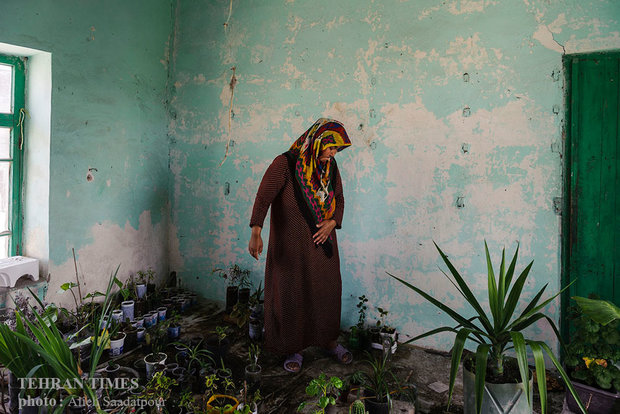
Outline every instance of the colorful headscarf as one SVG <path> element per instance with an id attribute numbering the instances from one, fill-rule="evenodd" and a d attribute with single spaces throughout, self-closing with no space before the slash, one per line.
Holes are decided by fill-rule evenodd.
<path id="1" fill-rule="evenodd" d="M 318 158 L 323 150 L 330 147 L 338 147 L 338 152 L 351 145 L 350 141 L 344 127 L 340 122 L 330 119 L 320 118 L 300 137 L 294 142 L 289 151 L 297 155 L 294 175 L 300 186 L 304 200 L 308 206 L 316 223 L 321 222 L 332 217 L 336 208 L 331 176 L 332 170 L 330 160 L 322 167 Z"/>

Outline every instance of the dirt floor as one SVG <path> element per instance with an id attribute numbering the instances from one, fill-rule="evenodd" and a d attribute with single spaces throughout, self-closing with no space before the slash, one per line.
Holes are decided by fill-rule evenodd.
<path id="1" fill-rule="evenodd" d="M 394 373 L 401 383 L 412 384 L 417 390 L 417 400 L 414 405 L 403 401 L 396 401 L 393 412 L 401 414 L 418 412 L 423 413 L 462 413 L 463 397 L 462 379 L 461 369 L 457 376 L 455 388 L 450 408 L 447 412 L 450 354 L 408 345 L 399 345 L 390 362 Z M 262 369 L 261 393 L 264 397 L 259 412 L 266 414 L 274 413 L 281 414 L 295 413 L 300 402 L 312 400 L 305 395 L 305 389 L 311 379 L 315 378 L 321 373 L 331 376 L 337 376 L 342 379 L 356 371 L 367 369 L 364 359 L 368 356 L 362 351 L 353 351 L 354 361 L 349 365 L 342 365 L 318 348 L 310 348 L 304 351 L 303 367 L 300 373 L 294 374 L 286 372 L 283 368 L 283 358 L 263 353 L 260 358 Z M 185 318 L 187 326 L 183 335 L 206 335 L 218 325 L 228 325 L 234 343 L 230 349 L 229 364 L 236 377 L 243 377 L 243 368 L 246 364 L 249 341 L 246 327 L 242 330 L 227 322 L 224 314 L 220 313 L 210 317 L 203 316 Z M 548 413 L 571 413 L 563 407 L 564 399 L 564 390 L 549 391 Z M 350 395 L 348 401 L 339 401 L 329 412 L 346 414 L 354 396 Z M 539 401 L 536 394 L 534 413 L 541 413 Z M 346 345 L 348 336 L 343 331 L 339 341 Z"/>
<path id="2" fill-rule="evenodd" d="M 407 345 L 399 344 L 389 363 L 400 383 L 415 388 L 417 392 L 417 399 L 414 404 L 404 401 L 396 400 L 392 412 L 397 414 L 416 413 L 462 413 L 463 397 L 461 373 L 458 373 L 450 410 L 446 412 L 450 363 L 449 354 Z M 263 398 L 259 408 L 260 414 L 294 414 L 300 402 L 312 400 L 305 393 L 305 389 L 311 379 L 318 377 L 320 373 L 343 379 L 357 370 L 367 370 L 368 366 L 363 360 L 368 356 L 362 351 L 353 351 L 354 361 L 349 365 L 341 365 L 319 348 L 305 349 L 302 371 L 296 374 L 289 373 L 284 370 L 282 358 L 266 353 L 261 354 L 259 362 L 262 367 L 262 373 L 260 389 Z M 216 326 L 226 326 L 231 345 L 226 361 L 226 366 L 231 369 L 236 380 L 244 378 L 244 368 L 248 362 L 248 347 L 250 343 L 247 326 L 240 328 L 233 324 L 216 303 L 203 302 L 193 306 L 190 312 L 183 315 L 182 330 L 182 340 L 197 339 L 205 339 L 214 332 Z M 117 358 L 122 363 L 135 368 L 134 373 L 143 372 L 143 368 L 134 363 L 134 359 L 140 361 L 144 355 L 144 349 L 138 347 Z M 564 391 L 549 391 L 549 414 L 559 413 L 570 414 L 563 406 Z M 339 402 L 327 412 L 331 413 L 344 414 L 349 413 L 349 406 L 356 396 L 351 393 L 348 400 Z M 340 343 L 347 344 L 347 333 L 341 333 Z M 541 412 L 537 398 L 534 409 L 535 414 Z M 170 349 L 168 363 L 174 358 L 174 350 Z M 99 366 L 103 367 L 107 366 L 107 356 Z M 305 408 L 304 413 L 315 412 Z"/>

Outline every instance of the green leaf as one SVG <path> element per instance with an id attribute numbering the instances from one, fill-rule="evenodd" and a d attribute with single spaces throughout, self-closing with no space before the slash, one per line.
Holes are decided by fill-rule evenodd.
<path id="1" fill-rule="evenodd" d="M 526 385 L 525 387 L 527 400 L 530 407 L 532 406 L 532 397 L 529 386 L 527 386 L 529 379 L 529 368 L 527 358 L 527 350 L 525 340 L 521 332 L 510 332 L 517 360 L 522 381 Z"/>
<path id="2" fill-rule="evenodd" d="M 325 409 L 329 403 L 329 398 L 326 396 L 322 396 L 319 398 L 318 405 L 321 409 Z"/>
<path id="3" fill-rule="evenodd" d="M 471 291 L 462 277 L 452 264 L 448 258 L 434 241 L 433 242 L 441 257 L 453 276 L 467 302 L 471 305 L 480 317 L 480 321 L 488 332 L 492 332 L 492 327 L 487 317 L 485 312 L 480 305 L 478 301 Z"/>
<path id="4" fill-rule="evenodd" d="M 481 414 L 481 410 L 486 376 L 486 370 L 488 354 L 490 347 L 488 344 L 482 344 L 477 347 L 476 353 L 475 372 L 475 390 L 476 412 L 477 414 Z"/>
<path id="5" fill-rule="evenodd" d="M 485 244 L 485 250 L 487 266 L 487 280 L 488 290 L 489 304 L 494 321 L 499 321 L 498 308 L 498 295 L 495 277 L 494 272 L 489 253 L 487 244 L 485 239 L 484 246 Z"/>
<path id="6" fill-rule="evenodd" d="M 571 299 L 574 299 L 585 314 L 586 314 L 596 322 L 601 324 L 606 325 L 615 320 L 620 319 L 620 308 L 608 301 L 600 299 L 592 299 L 576 296 Z"/>
<path id="7" fill-rule="evenodd" d="M 72 282 L 67 282 L 61 285 L 59 290 L 58 293 L 64 292 L 71 289 L 72 288 L 77 287 L 77 284 Z"/>
<path id="8" fill-rule="evenodd" d="M 449 390 L 448 405 L 450 404 L 453 392 L 456 377 L 460 364 L 464 347 L 467 339 L 472 331 L 466 328 L 462 328 L 464 329 L 459 330 L 456 336 L 454 345 L 452 351 L 451 365 L 449 385 Z"/>
<path id="9" fill-rule="evenodd" d="M 546 343 L 540 342 L 540 346 L 548 355 L 564 382 L 569 391 L 577 403 L 583 414 L 588 414 L 585 407 L 567 374 L 560 363 Z"/>
<path id="10" fill-rule="evenodd" d="M 537 341 L 527 341 L 532 351 L 534 357 L 539 394 L 541 405 L 542 414 L 545 414 L 547 411 L 547 398 L 546 375 L 544 359 L 544 356 L 542 352 L 541 342 Z"/>

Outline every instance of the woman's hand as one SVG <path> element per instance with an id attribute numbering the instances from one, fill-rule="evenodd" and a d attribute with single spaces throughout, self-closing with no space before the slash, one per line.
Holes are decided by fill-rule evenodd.
<path id="1" fill-rule="evenodd" d="M 323 244 L 328 238 L 333 230 L 336 226 L 336 221 L 332 219 L 328 219 L 330 220 L 326 220 L 316 225 L 319 229 L 313 236 L 313 240 L 315 244 Z"/>
<path id="2" fill-rule="evenodd" d="M 259 226 L 252 227 L 252 232 L 251 237 L 249 243 L 249 247 L 248 249 L 250 254 L 257 260 L 262 252 L 263 248 L 263 242 L 261 236 L 261 232 L 262 228 Z"/>

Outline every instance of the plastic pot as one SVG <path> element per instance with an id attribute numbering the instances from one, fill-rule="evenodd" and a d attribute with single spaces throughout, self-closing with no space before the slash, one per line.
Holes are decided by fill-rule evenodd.
<path id="1" fill-rule="evenodd" d="M 614 393 L 609 391 L 594 387 L 574 381 L 571 381 L 577 392 L 577 393 L 584 404 L 589 414 L 608 414 L 620 412 L 620 393 L 618 392 Z M 575 400 L 570 392 L 566 388 L 566 401 L 569 409 L 575 413 L 579 413 L 580 410 Z"/>
<path id="2" fill-rule="evenodd" d="M 115 310 L 113 310 L 111 316 L 112 320 L 119 324 L 123 321 L 123 310 L 117 309 Z"/>
<path id="3" fill-rule="evenodd" d="M 168 335 L 169 338 L 172 339 L 178 338 L 180 335 L 181 330 L 181 326 L 179 325 L 177 326 L 172 326 L 168 327 L 167 331 Z"/>
<path id="4" fill-rule="evenodd" d="M 126 335 L 123 331 L 114 337 L 110 339 L 110 348 L 109 352 L 111 357 L 117 356 L 122 354 Z"/>
<path id="5" fill-rule="evenodd" d="M 123 301 L 121 304 L 121 308 L 123 313 L 122 320 L 125 322 L 128 318 L 130 322 L 134 320 L 134 309 L 135 303 L 132 299 L 127 301 Z"/>
<path id="6" fill-rule="evenodd" d="M 144 361 L 146 368 L 146 375 L 147 379 L 151 378 L 155 372 L 155 366 L 158 364 L 164 364 L 168 356 L 164 353 L 150 353 L 144 357 Z"/>
<path id="7" fill-rule="evenodd" d="M 137 284 L 136 287 L 137 294 L 138 298 L 143 299 L 147 292 L 147 288 L 146 284 Z"/>
<path id="8" fill-rule="evenodd" d="M 157 309 L 158 315 L 158 320 L 160 321 L 164 321 L 166 318 L 167 308 L 165 307 L 160 307 Z"/>
<path id="9" fill-rule="evenodd" d="M 238 300 L 238 293 L 239 291 L 238 286 L 228 286 L 226 290 L 226 307 L 225 312 L 228 313 L 232 312 L 233 309 Z"/>

